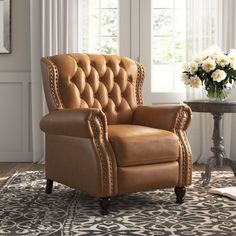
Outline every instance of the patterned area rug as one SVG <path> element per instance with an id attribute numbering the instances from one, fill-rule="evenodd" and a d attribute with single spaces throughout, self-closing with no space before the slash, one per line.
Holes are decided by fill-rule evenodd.
<path id="1" fill-rule="evenodd" d="M 111 209 L 111 215 L 107 216 L 101 216 L 99 206 L 96 199 L 64 186 L 60 184 L 55 184 L 52 195 L 48 195 L 44 193 L 45 181 L 43 172 L 28 172 L 24 173 L 17 173 L 9 179 L 7 183 L 0 189 L 0 235 L 28 235 L 32 236 L 37 235 L 62 235 L 66 236 L 73 235 L 113 235 L 179 235 L 228 235 L 236 235 L 236 202 L 227 198 L 208 194 L 207 189 L 201 188 L 200 172 L 194 172 L 193 185 L 188 188 L 184 204 L 180 205 L 175 204 L 175 197 L 173 189 L 160 190 L 149 192 L 124 195 L 113 199 Z M 231 172 L 214 172 L 211 185 L 215 187 L 229 186 L 236 185 L 236 180 Z"/>

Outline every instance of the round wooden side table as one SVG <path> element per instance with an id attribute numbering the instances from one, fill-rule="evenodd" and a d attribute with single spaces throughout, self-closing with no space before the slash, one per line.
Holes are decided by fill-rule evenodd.
<path id="1" fill-rule="evenodd" d="M 221 101 L 201 100 L 192 100 L 183 102 L 189 105 L 193 112 L 198 112 L 211 113 L 213 117 L 214 122 L 214 126 L 212 139 L 213 141 L 213 145 L 211 149 L 213 156 L 208 158 L 205 170 L 205 173 L 202 173 L 203 186 L 207 186 L 209 184 L 211 177 L 211 172 L 215 167 L 219 168 L 223 168 L 223 165 L 227 165 L 230 166 L 234 173 L 235 178 L 236 176 L 236 162 L 230 159 L 226 155 L 223 141 L 223 137 L 221 135 L 221 124 L 222 117 L 224 113 L 236 113 L 236 102 L 230 101 Z"/>

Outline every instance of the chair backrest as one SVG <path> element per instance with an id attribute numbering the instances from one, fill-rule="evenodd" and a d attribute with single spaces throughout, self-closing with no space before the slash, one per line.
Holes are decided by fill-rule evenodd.
<path id="1" fill-rule="evenodd" d="M 138 105 L 142 105 L 142 100 L 141 89 L 144 77 L 144 72 L 141 65 L 126 57 L 115 55 L 100 55 L 78 54 L 64 54 L 45 58 L 42 58 L 41 63 L 43 78 L 44 89 L 49 111 L 53 111 L 58 109 L 77 108 L 98 108 L 103 110 L 107 117 L 108 124 L 130 123 L 132 118 L 132 114 Z"/>

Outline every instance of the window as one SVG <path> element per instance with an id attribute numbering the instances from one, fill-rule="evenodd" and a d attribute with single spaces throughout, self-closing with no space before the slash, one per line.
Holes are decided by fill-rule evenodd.
<path id="1" fill-rule="evenodd" d="M 185 88 L 180 80 L 181 68 L 184 61 L 186 61 L 186 0 L 80 0 L 80 17 L 79 21 L 81 22 L 79 45 L 83 52 L 90 53 L 119 54 L 130 57 L 144 65 L 146 76 L 143 92 L 145 104 L 164 102 L 179 102 L 183 100 L 185 95 Z"/>
<path id="2" fill-rule="evenodd" d="M 83 52 L 90 53 L 119 54 L 119 19 L 118 4 L 118 0 L 81 0 L 81 20 L 82 24 L 81 45 Z"/>
<path id="3" fill-rule="evenodd" d="M 152 66 L 151 89 L 152 92 L 179 92 L 184 91 L 185 88 L 183 84 L 179 79 L 180 77 L 182 65 L 186 60 L 186 0 L 153 0 L 152 5 L 152 46 L 151 50 L 152 54 Z"/>

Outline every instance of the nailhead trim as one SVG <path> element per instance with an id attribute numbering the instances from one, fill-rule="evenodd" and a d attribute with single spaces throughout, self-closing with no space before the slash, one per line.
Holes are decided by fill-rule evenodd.
<path id="1" fill-rule="evenodd" d="M 107 143 L 105 127 L 107 127 L 107 123 L 106 118 L 100 111 L 98 114 L 92 116 L 90 120 L 90 124 L 93 131 L 94 138 L 94 142 L 96 147 L 97 153 L 102 165 L 103 191 L 103 196 L 110 196 L 113 194 L 114 186 L 113 179 L 113 175 L 112 162 L 108 147 L 107 148 Z M 104 146 L 107 151 L 107 155 L 104 154 L 103 148 Z M 98 125 L 96 124 L 96 120 L 100 124 Z"/>
<path id="2" fill-rule="evenodd" d="M 191 184 L 192 174 L 192 154 L 190 146 L 185 130 L 186 129 L 190 119 L 191 119 L 191 112 L 189 108 L 187 106 L 183 105 L 183 106 L 179 113 L 178 114 L 176 121 L 175 128 L 174 127 L 175 132 L 179 138 L 181 147 L 182 147 L 183 168 L 183 172 L 181 184 L 184 186 L 189 185 Z"/>
<path id="3" fill-rule="evenodd" d="M 140 64 L 136 63 L 138 71 L 136 85 L 135 84 L 136 90 L 136 96 L 137 104 L 139 105 L 143 105 L 142 92 L 142 88 L 144 80 L 145 74 L 143 66 Z"/>
<path id="4" fill-rule="evenodd" d="M 59 109 L 64 108 L 62 100 L 60 96 L 59 89 L 59 75 L 58 70 L 56 66 L 50 59 L 50 57 L 47 57 L 48 61 L 48 65 L 50 76 L 50 88 L 53 99 L 57 109 Z"/>

